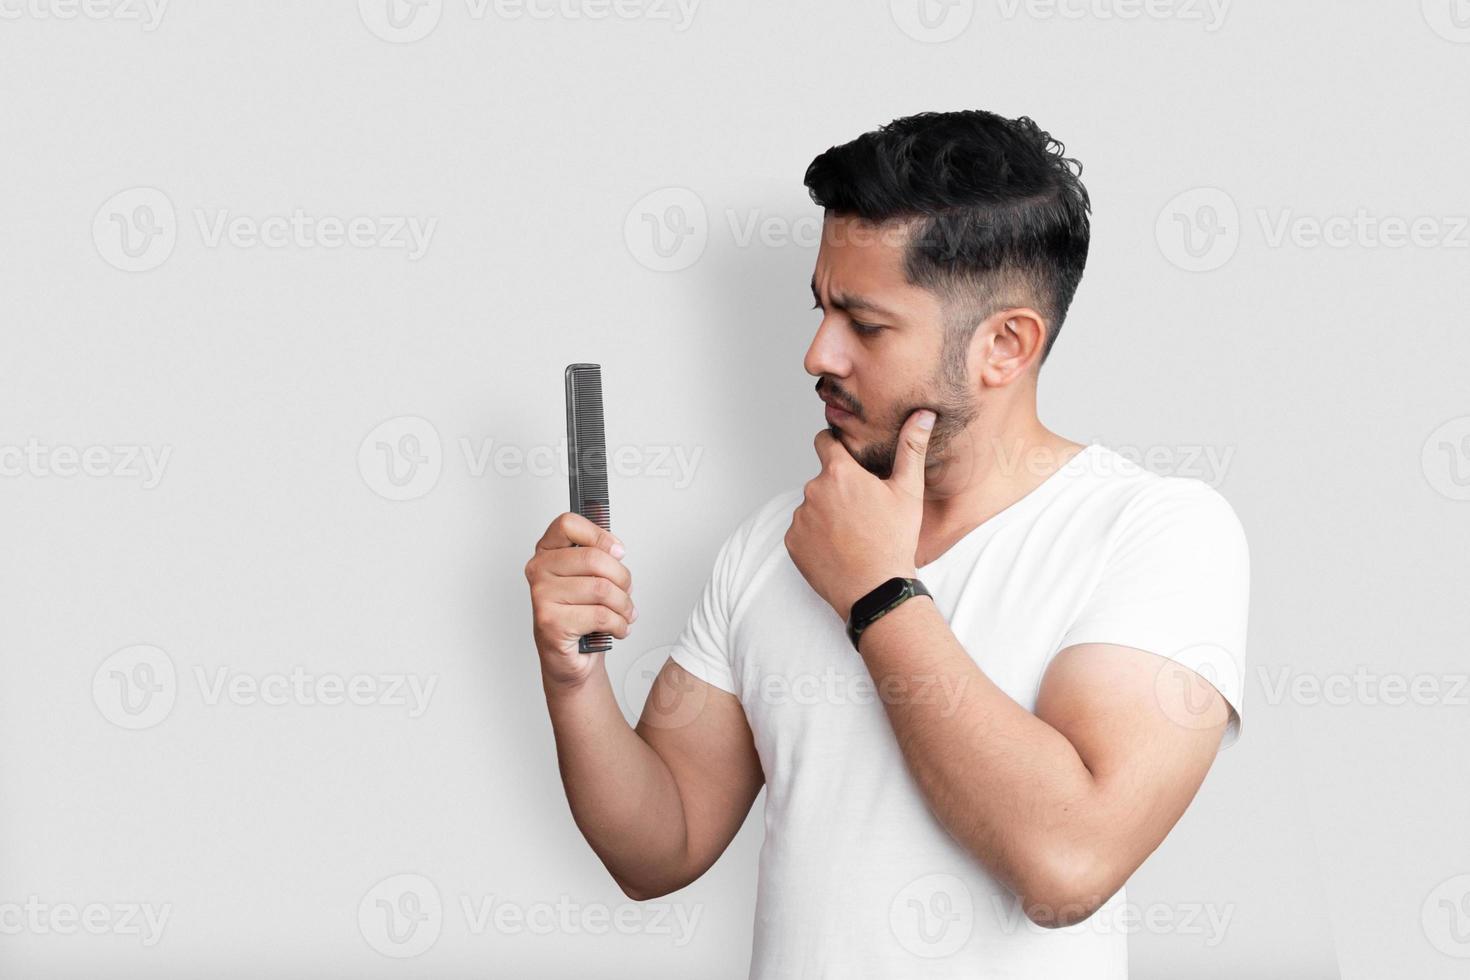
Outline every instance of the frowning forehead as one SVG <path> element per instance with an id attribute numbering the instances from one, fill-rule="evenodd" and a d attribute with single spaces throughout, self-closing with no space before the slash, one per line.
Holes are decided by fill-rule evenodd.
<path id="1" fill-rule="evenodd" d="M 828 302 L 824 305 L 816 284 L 816 278 L 814 273 L 811 283 L 813 298 L 819 306 L 834 308 L 848 312 L 865 312 L 887 317 L 900 317 L 898 312 L 872 298 L 856 293 L 834 288 L 831 292 Z"/>
<path id="2" fill-rule="evenodd" d="M 891 324 L 915 323 L 932 316 L 937 308 L 937 299 L 926 290 L 908 283 L 904 271 L 905 233 L 891 225 L 882 227 L 850 218 L 836 218 L 829 216 L 824 223 L 823 238 L 811 284 L 812 295 L 818 308 L 839 310 L 871 320 L 880 318 Z"/>

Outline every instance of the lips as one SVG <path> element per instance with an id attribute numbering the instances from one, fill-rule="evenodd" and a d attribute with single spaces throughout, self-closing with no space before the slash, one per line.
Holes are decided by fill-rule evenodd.
<path id="1" fill-rule="evenodd" d="M 819 398 L 830 407 L 833 407 L 847 414 L 853 414 L 850 410 L 846 409 L 838 400 L 827 393 L 819 391 Z"/>
<path id="2" fill-rule="evenodd" d="M 832 424 L 840 423 L 850 419 L 854 418 L 854 414 L 838 406 L 835 402 L 825 400 L 827 405 L 825 414 L 827 421 Z"/>
<path id="3" fill-rule="evenodd" d="M 856 413 L 848 408 L 839 400 L 833 387 L 819 381 L 816 387 L 816 393 L 826 406 L 826 419 L 828 423 L 834 425 L 857 418 Z"/>

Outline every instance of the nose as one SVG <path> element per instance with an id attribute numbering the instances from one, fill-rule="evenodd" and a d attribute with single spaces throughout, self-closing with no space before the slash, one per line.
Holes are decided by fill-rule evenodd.
<path id="1" fill-rule="evenodd" d="M 841 378 L 849 375 L 851 368 L 850 358 L 844 347 L 838 318 L 825 314 L 802 363 L 807 373 L 815 377 L 830 375 Z"/>

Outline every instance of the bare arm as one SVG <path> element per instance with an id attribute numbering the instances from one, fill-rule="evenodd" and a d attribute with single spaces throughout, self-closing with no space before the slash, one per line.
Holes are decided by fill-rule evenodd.
<path id="1" fill-rule="evenodd" d="M 959 693 L 941 707 L 920 699 L 885 699 L 886 710 L 907 763 L 935 815 L 949 832 L 1020 898 L 1027 916 L 1042 926 L 1066 926 L 1086 918 L 1108 899 L 1159 845 L 1193 799 L 1216 753 L 1230 713 L 1221 694 L 1196 674 L 1151 653 L 1109 644 L 1080 644 L 1059 652 L 1044 678 L 1035 715 L 1023 708 L 989 680 L 956 639 L 932 602 L 920 598 L 905 603 L 863 632 L 860 651 L 876 684 L 900 685 L 915 674 L 939 678 L 942 689 Z"/>
<path id="2" fill-rule="evenodd" d="M 547 531 L 526 569 L 532 592 L 537 647 L 541 657 L 543 687 L 555 737 L 560 773 L 575 823 L 626 895 L 637 900 L 651 899 L 686 886 L 708 870 L 739 830 L 764 780 L 746 718 L 737 698 L 695 677 L 670 660 L 659 673 L 636 729 L 628 725 L 616 701 L 605 667 L 605 654 L 577 652 L 577 637 L 599 629 L 625 639 L 629 634 L 631 576 L 611 552 L 614 538 L 576 514 L 563 514 Z"/>

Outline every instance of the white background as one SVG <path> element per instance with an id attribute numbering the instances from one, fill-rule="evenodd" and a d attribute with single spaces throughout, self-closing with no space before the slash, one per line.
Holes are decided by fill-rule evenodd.
<path id="1" fill-rule="evenodd" d="M 800 182 L 811 157 L 901 114 L 975 107 L 1034 118 L 1080 159 L 1095 208 L 1091 263 L 1042 384 L 1042 420 L 1065 436 L 1143 455 L 1153 469 L 1208 479 L 1234 504 L 1252 543 L 1253 589 L 1245 734 L 1216 764 L 1189 813 L 1129 885 L 1129 901 L 1166 925 L 1136 924 L 1130 948 L 1136 978 L 1462 976 L 1470 953 L 1470 813 L 1464 556 L 1470 549 L 1470 342 L 1467 338 L 1470 11 L 1462 0 L 1378 4 L 1085 0 L 1048 4 L 888 2 L 652 4 L 434 2 L 388 21 L 387 2 L 179 4 L 161 12 L 109 0 L 0 0 L 0 324 L 0 668 L 0 974 L 6 976 L 745 977 L 763 802 L 711 873 L 652 908 L 627 902 L 575 829 L 562 794 L 531 636 L 524 560 L 565 499 L 561 369 L 574 360 L 603 364 L 610 445 L 631 447 L 628 472 L 612 476 L 613 525 L 628 546 L 641 620 L 607 660 L 617 689 L 667 654 L 727 533 L 754 505 L 813 476 L 821 406 L 800 363 L 817 323 L 808 292 L 816 212 Z M 213 684 L 262 682 L 295 669 L 377 685 L 405 675 L 434 686 L 427 704 L 267 704 Z M 365 219 L 364 246 L 305 236 L 267 246 L 240 236 L 298 210 L 313 223 Z M 381 899 L 411 895 L 424 917 L 407 943 L 383 935 Z M 121 700 L 141 644 L 163 701 Z M 129 902 L 169 913 L 153 944 L 122 917 Z M 393 244 L 400 217 L 432 228 L 420 255 Z M 393 485 L 380 441 L 407 474 L 408 435 L 424 461 L 411 482 Z M 1184 921 L 1201 904 L 1231 916 L 1223 937 Z M 695 232 L 660 257 L 649 221 Z M 501 444 L 537 451 L 538 469 L 491 455 Z M 157 480 L 127 455 L 169 453 Z M 598 910 L 633 926 L 593 935 Z M 1387 242 L 1421 217 L 1419 242 Z"/>

